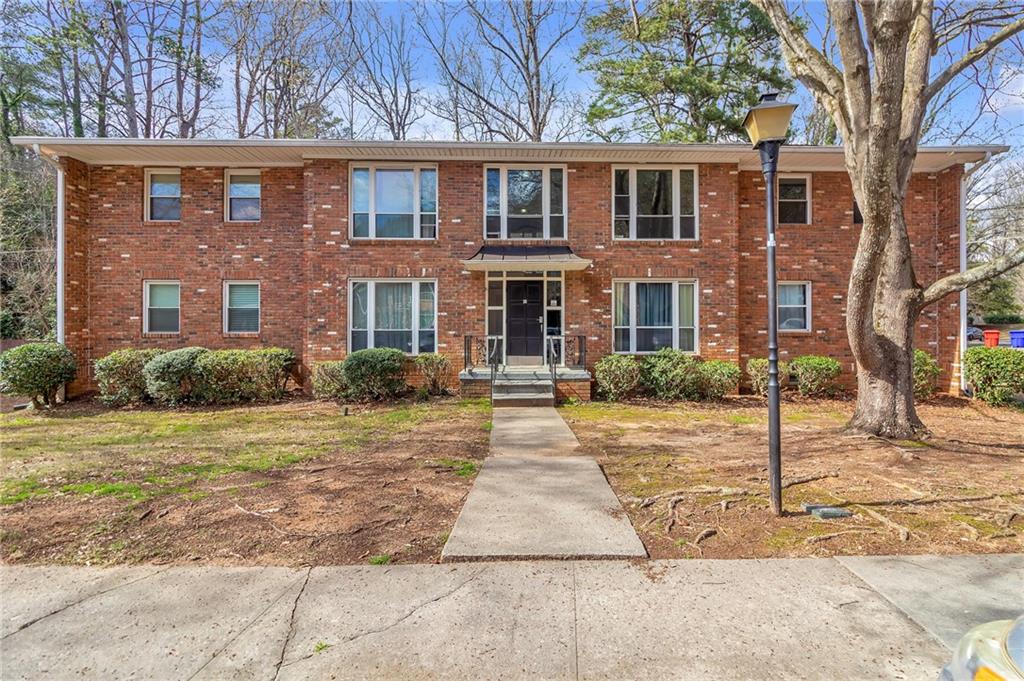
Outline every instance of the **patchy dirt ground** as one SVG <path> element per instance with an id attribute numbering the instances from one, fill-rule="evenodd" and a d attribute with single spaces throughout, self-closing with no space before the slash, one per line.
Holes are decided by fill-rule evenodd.
<path id="1" fill-rule="evenodd" d="M 767 418 L 763 400 L 738 396 L 718 405 L 589 403 L 560 409 L 588 453 L 597 457 L 652 557 L 732 558 L 885 554 L 1018 552 L 1024 550 L 1024 412 L 1010 408 L 997 409 L 963 399 L 941 398 L 919 407 L 920 416 L 935 434 L 928 442 L 890 441 L 844 435 L 841 429 L 853 410 L 851 401 L 786 401 L 782 408 L 783 482 L 825 476 L 783 489 L 785 516 L 776 520 L 767 510 Z M 801 510 L 803 502 L 839 505 L 854 512 L 851 518 L 819 521 Z"/>
<path id="2" fill-rule="evenodd" d="M 306 402 L 217 410 L 108 410 L 91 401 L 76 401 L 50 414 L 19 413 L 0 416 L 0 556 L 4 562 L 80 564 L 181 563 L 305 565 L 436 561 L 487 449 L 491 410 L 485 401 L 449 399 L 376 408 L 350 407 L 350 416 L 332 403 Z"/>

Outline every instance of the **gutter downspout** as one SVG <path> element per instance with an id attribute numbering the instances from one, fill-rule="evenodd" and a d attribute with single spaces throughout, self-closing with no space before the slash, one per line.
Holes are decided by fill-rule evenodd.
<path id="1" fill-rule="evenodd" d="M 960 179 L 959 198 L 959 211 L 960 225 L 959 236 L 960 258 L 960 273 L 965 272 L 967 268 L 967 201 L 966 192 L 968 179 L 991 160 L 993 152 L 987 151 L 984 158 L 965 171 Z M 963 367 L 964 363 L 964 358 L 967 348 L 967 288 L 960 290 L 959 297 L 960 329 L 959 333 L 960 343 L 960 355 L 959 359 L 960 371 L 960 390 L 962 394 L 967 388 Z"/>
<path id="2" fill-rule="evenodd" d="M 65 292 L 65 172 L 57 157 L 48 157 L 41 152 L 39 144 L 33 144 L 33 150 L 41 159 L 55 169 L 56 173 L 56 333 L 57 343 L 65 344 L 65 310 L 64 306 Z"/>

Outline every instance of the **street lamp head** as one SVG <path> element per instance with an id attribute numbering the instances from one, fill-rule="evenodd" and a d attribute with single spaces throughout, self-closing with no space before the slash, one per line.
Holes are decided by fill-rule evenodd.
<path id="1" fill-rule="evenodd" d="M 782 101 L 778 101 L 778 93 L 767 93 L 761 96 L 759 103 L 748 111 L 744 120 L 743 125 L 755 149 L 765 142 L 777 141 L 782 143 L 786 138 L 790 121 L 797 105 Z"/>

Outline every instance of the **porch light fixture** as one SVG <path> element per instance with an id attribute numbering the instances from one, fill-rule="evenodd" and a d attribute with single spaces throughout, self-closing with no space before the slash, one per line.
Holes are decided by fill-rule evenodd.
<path id="1" fill-rule="evenodd" d="M 766 193 L 768 320 L 768 356 L 769 372 L 767 389 L 769 413 L 769 477 L 771 510 L 777 516 L 782 516 L 779 382 L 778 377 L 778 344 L 776 250 L 775 230 L 776 216 L 775 183 L 780 149 L 786 138 L 790 121 L 797 105 L 778 100 L 778 93 L 767 93 L 761 96 L 759 103 L 747 112 L 743 125 L 754 148 L 759 151 L 766 188 Z"/>

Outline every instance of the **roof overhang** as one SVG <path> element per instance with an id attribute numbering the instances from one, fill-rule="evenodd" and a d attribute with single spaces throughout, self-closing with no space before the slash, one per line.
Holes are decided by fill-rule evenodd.
<path id="1" fill-rule="evenodd" d="M 593 261 L 576 256 L 568 246 L 514 246 L 484 245 L 471 258 L 460 261 L 467 270 L 476 271 L 580 271 L 588 268 Z"/>
<path id="2" fill-rule="evenodd" d="M 744 144 L 563 143 L 448 142 L 428 141 L 381 142 L 373 141 L 289 139 L 247 139 L 237 140 L 14 137 L 12 143 L 35 149 L 46 156 L 70 157 L 92 165 L 255 167 L 300 166 L 313 159 L 334 159 L 435 162 L 442 161 L 472 161 L 498 163 L 549 163 L 590 162 L 636 164 L 689 164 L 718 163 L 738 166 L 739 170 L 760 170 L 759 153 Z M 914 172 L 937 172 L 954 165 L 978 162 L 988 156 L 1008 151 L 1009 147 L 1000 145 L 923 147 L 918 150 Z M 780 170 L 793 172 L 834 171 L 846 170 L 842 147 L 787 145 L 780 155 Z"/>

